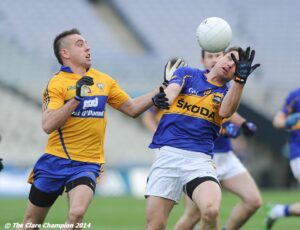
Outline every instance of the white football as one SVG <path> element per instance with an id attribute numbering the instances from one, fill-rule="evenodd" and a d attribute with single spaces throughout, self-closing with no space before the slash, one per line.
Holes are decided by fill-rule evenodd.
<path id="1" fill-rule="evenodd" d="M 204 50 L 210 52 L 217 52 L 224 51 L 229 45 L 231 41 L 232 37 L 232 31 L 230 26 L 224 19 L 217 17 L 211 17 L 202 21 L 197 28 L 196 35 L 199 44 L 202 48 Z"/>

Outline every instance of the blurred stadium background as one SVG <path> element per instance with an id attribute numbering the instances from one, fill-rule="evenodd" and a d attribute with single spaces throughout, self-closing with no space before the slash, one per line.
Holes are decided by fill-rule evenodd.
<path id="1" fill-rule="evenodd" d="M 1 113 L 0 132 L 2 139 L 0 146 L 0 156 L 4 159 L 5 169 L 0 175 L 0 195 L 26 195 L 29 187 L 25 182 L 28 172 L 42 152 L 48 137 L 41 131 L 41 99 L 42 91 L 50 77 L 58 70 L 59 66 L 53 54 L 52 43 L 55 36 L 64 30 L 77 27 L 87 39 L 92 50 L 93 66 L 115 78 L 124 89 L 134 97 L 145 93 L 162 82 L 164 64 L 171 57 L 183 57 L 191 66 L 200 67 L 200 50 L 194 33 L 198 25 L 203 19 L 213 16 L 222 17 L 230 23 L 233 31 L 233 40 L 231 45 L 245 47 L 249 45 L 257 50 L 256 61 L 263 64 L 247 83 L 239 111 L 244 116 L 258 125 L 258 133 L 252 140 L 240 139 L 235 141 L 235 148 L 240 157 L 253 175 L 261 188 L 293 188 L 297 185 L 291 174 L 288 164 L 288 151 L 286 147 L 286 132 L 272 129 L 271 121 L 276 112 L 281 106 L 287 93 L 299 85 L 298 71 L 299 67 L 298 60 L 300 47 L 299 12 L 300 2 L 283 0 L 248 1 L 228 0 L 185 0 L 89 0 L 53 0 L 49 1 L 27 0 L 0 0 L 0 89 Z M 109 108 L 105 148 L 106 156 L 106 172 L 97 192 L 101 195 L 142 195 L 147 172 L 152 161 L 153 153 L 147 148 L 152 136 L 142 125 L 139 119 L 133 120 Z"/>

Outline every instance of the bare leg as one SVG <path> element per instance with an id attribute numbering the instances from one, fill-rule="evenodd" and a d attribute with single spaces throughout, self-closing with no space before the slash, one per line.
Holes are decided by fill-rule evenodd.
<path id="1" fill-rule="evenodd" d="M 150 230 L 163 230 L 166 228 L 168 217 L 175 203 L 173 200 L 171 200 L 159 197 L 153 196 L 149 196 L 146 201 L 146 224 L 145 229 Z"/>
<path id="2" fill-rule="evenodd" d="M 39 229 L 38 227 L 34 228 L 30 227 L 27 228 L 26 225 L 28 223 L 32 223 L 33 225 L 37 224 L 41 224 L 43 223 L 50 208 L 51 207 L 39 207 L 33 204 L 29 201 L 28 202 L 23 222 L 23 227 L 22 229 Z"/>
<path id="3" fill-rule="evenodd" d="M 217 230 L 218 228 L 218 221 L 219 213 L 221 198 L 221 191 L 220 187 L 216 182 L 210 181 L 206 181 L 198 185 L 194 191 L 192 196 L 193 200 L 197 205 L 201 213 L 201 220 L 202 224 L 201 229 L 204 230 Z"/>
<path id="4" fill-rule="evenodd" d="M 200 211 L 195 203 L 186 195 L 185 196 L 185 209 L 183 214 L 177 222 L 175 226 L 175 230 L 192 230 L 197 223 L 200 219 L 201 215 Z"/>
<path id="5" fill-rule="evenodd" d="M 91 188 L 86 185 L 78 185 L 70 191 L 69 191 L 68 195 L 69 201 L 69 209 L 68 216 L 66 222 L 67 226 L 73 226 L 73 228 L 67 228 L 70 229 L 75 229 L 76 223 L 81 223 L 83 220 L 84 215 L 86 212 L 93 197 L 93 192 Z M 76 228 L 76 229 L 80 229 L 81 228 Z"/>
<path id="6" fill-rule="evenodd" d="M 300 216 L 300 203 L 298 202 L 299 203 L 294 203 L 290 205 L 289 206 L 289 215 L 292 216 Z"/>
<path id="7" fill-rule="evenodd" d="M 226 230 L 233 230 L 240 229 L 246 222 L 255 212 L 262 204 L 262 199 L 256 183 L 248 172 L 245 172 L 226 180 L 222 180 L 222 186 L 235 194 L 241 198 L 240 202 L 235 205 L 225 226 Z"/>

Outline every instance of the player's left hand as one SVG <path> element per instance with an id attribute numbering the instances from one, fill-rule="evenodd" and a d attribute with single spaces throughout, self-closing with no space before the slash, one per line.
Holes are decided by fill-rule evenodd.
<path id="1" fill-rule="evenodd" d="M 220 131 L 220 134 L 224 136 L 224 137 L 235 138 L 239 136 L 240 132 L 240 128 L 236 125 L 232 123 L 228 122 L 227 122 L 223 124 Z"/>
<path id="2" fill-rule="evenodd" d="M 169 103 L 167 102 L 168 100 L 168 98 L 167 98 L 165 93 L 163 87 L 160 87 L 160 92 L 153 97 L 152 99 L 153 103 L 157 108 L 162 109 L 169 109 Z"/>
<path id="3" fill-rule="evenodd" d="M 2 162 L 2 158 L 0 158 L 0 172 L 4 167 Z"/>
<path id="4" fill-rule="evenodd" d="M 255 55 L 255 50 L 252 50 L 250 53 L 250 47 L 247 47 L 246 51 L 245 51 L 241 48 L 240 47 L 238 51 L 239 55 L 239 59 L 237 61 L 237 59 L 233 53 L 231 53 L 231 56 L 236 66 L 235 77 L 235 81 L 242 84 L 245 84 L 249 75 L 257 68 L 261 65 L 260 64 L 256 64 L 252 66 L 252 63 L 254 59 Z"/>
<path id="5" fill-rule="evenodd" d="M 241 127 L 244 135 L 248 137 L 249 137 L 253 136 L 256 132 L 257 131 L 257 127 L 254 123 L 245 121 L 245 122 L 242 123 Z"/>
<path id="6" fill-rule="evenodd" d="M 165 66 L 164 73 L 164 80 L 163 85 L 168 86 L 168 84 L 172 77 L 175 71 L 179 68 L 187 65 L 183 59 L 177 58 L 179 59 L 172 59 L 167 62 Z"/>

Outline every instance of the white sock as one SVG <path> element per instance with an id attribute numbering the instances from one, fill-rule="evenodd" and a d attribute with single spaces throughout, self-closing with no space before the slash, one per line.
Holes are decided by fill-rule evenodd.
<path id="1" fill-rule="evenodd" d="M 278 204 L 276 204 L 272 209 L 269 215 L 269 217 L 272 217 L 270 218 L 275 219 L 280 218 L 285 216 L 285 211 L 286 205 Z"/>

